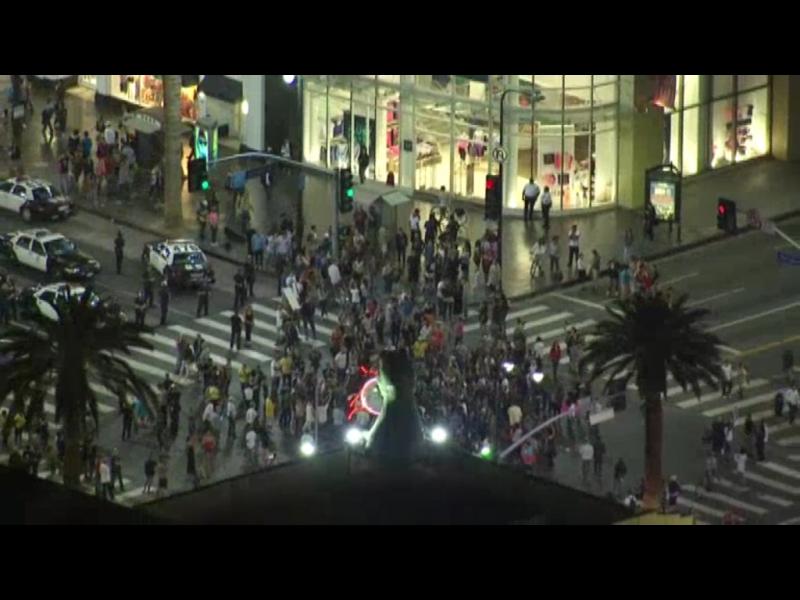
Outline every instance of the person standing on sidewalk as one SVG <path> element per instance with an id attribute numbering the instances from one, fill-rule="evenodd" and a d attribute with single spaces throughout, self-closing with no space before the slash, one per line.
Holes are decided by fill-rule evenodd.
<path id="1" fill-rule="evenodd" d="M 167 279 L 165 277 L 161 283 L 159 293 L 160 308 L 161 314 L 160 321 L 160 325 L 164 326 L 167 322 L 167 317 L 170 297 Z"/>
<path id="2" fill-rule="evenodd" d="M 540 193 L 540 189 L 534 180 L 531 178 L 528 184 L 526 184 L 523 190 L 524 214 L 524 222 L 533 221 L 533 216 L 536 202 Z"/>
<path id="3" fill-rule="evenodd" d="M 134 416 L 132 407 L 127 397 L 125 397 L 122 402 L 122 415 L 123 419 L 122 426 L 122 441 L 130 440 Z"/>
<path id="4" fill-rule="evenodd" d="M 52 142 L 54 135 L 54 128 L 52 123 L 52 119 L 54 114 L 54 107 L 51 99 L 49 97 L 46 104 L 41 112 L 42 128 L 42 135 L 44 143 L 48 145 Z"/>
<path id="5" fill-rule="evenodd" d="M 550 260 L 550 270 L 551 276 L 556 276 L 556 274 L 560 273 L 559 256 L 559 250 L 558 246 L 559 238 L 558 236 L 553 236 L 549 245 L 548 249 L 548 253 Z"/>
<path id="6" fill-rule="evenodd" d="M 168 488 L 168 469 L 165 457 L 162 456 L 156 466 L 156 473 L 158 481 L 157 498 L 167 494 Z"/>
<path id="7" fill-rule="evenodd" d="M 568 269 L 572 270 L 573 260 L 577 261 L 579 256 L 580 236 L 577 224 L 573 224 L 568 235 Z"/>
<path id="8" fill-rule="evenodd" d="M 124 492 L 124 486 L 122 472 L 121 460 L 118 449 L 114 448 L 110 460 L 111 482 L 112 492 L 114 487 L 115 483 L 119 483 L 120 492 Z"/>
<path id="9" fill-rule="evenodd" d="M 219 213 L 216 204 L 211 204 L 208 215 L 208 223 L 210 228 L 211 234 L 211 242 L 212 246 L 217 246 L 217 236 L 219 221 Z"/>
<path id="10" fill-rule="evenodd" d="M 244 274 L 240 268 L 234 276 L 234 301 L 233 310 L 236 311 L 240 310 L 243 306 L 246 298 L 246 287 Z"/>
<path id="11" fill-rule="evenodd" d="M 247 286 L 247 291 L 250 298 L 254 298 L 254 287 L 256 274 L 255 273 L 255 268 L 252 259 L 244 264 L 244 276 L 245 282 Z M 241 303 L 244 304 L 244 298 Z"/>
<path id="12" fill-rule="evenodd" d="M 59 183 L 61 190 L 64 195 L 68 195 L 71 191 L 70 176 L 70 157 L 66 152 L 61 154 L 58 160 Z"/>
<path id="13" fill-rule="evenodd" d="M 143 329 L 145 326 L 145 320 L 146 304 L 145 295 L 144 291 L 140 291 L 136 298 L 134 302 L 135 316 L 135 323 L 136 327 Z"/>
<path id="14" fill-rule="evenodd" d="M 548 186 L 545 186 L 542 195 L 542 211 L 543 225 L 545 230 L 549 230 L 550 224 L 550 212 L 552 205 L 552 198 Z"/>
<path id="15" fill-rule="evenodd" d="M 116 237 L 114 241 L 114 248 L 116 263 L 116 271 L 118 275 L 121 275 L 123 261 L 124 255 L 123 251 L 125 242 L 121 229 L 118 229 Z"/>
<path id="16" fill-rule="evenodd" d="M 614 469 L 614 481 L 613 492 L 614 496 L 618 498 L 622 496 L 622 491 L 624 488 L 624 483 L 627 472 L 627 468 L 625 463 L 621 457 L 620 457 L 616 463 Z"/>

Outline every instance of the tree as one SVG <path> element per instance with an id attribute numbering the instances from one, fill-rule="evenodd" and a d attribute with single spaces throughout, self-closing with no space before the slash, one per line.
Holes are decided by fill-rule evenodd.
<path id="1" fill-rule="evenodd" d="M 60 318 L 56 321 L 43 320 L 40 327 L 30 329 L 14 328 L 5 335 L 0 346 L 0 355 L 4 359 L 0 365 L 0 398 L 13 394 L 10 416 L 23 411 L 28 421 L 43 417 L 44 383 L 55 379 L 55 419 L 63 424 L 65 451 L 63 474 L 65 484 L 76 488 L 80 485 L 81 463 L 80 446 L 86 432 L 86 416 L 90 415 L 96 426 L 98 422 L 97 399 L 90 380 L 118 394 L 132 393 L 144 401 L 154 401 L 155 395 L 149 384 L 133 371 L 120 355 L 129 355 L 132 348 L 153 349 L 140 335 L 140 330 L 122 318 L 118 311 L 108 309 L 105 304 L 99 304 L 89 287 L 80 295 L 69 295 L 55 308 Z"/>
<path id="2" fill-rule="evenodd" d="M 183 184 L 182 155 L 182 144 L 181 135 L 182 127 L 180 98 L 181 90 L 181 75 L 163 75 L 164 93 L 164 205 L 165 226 L 172 228 L 179 226 L 183 217 L 182 212 L 181 193 Z"/>
<path id="3" fill-rule="evenodd" d="M 614 302 L 615 308 L 606 307 L 610 318 L 598 324 L 595 331 L 596 337 L 587 346 L 587 351 L 581 362 L 591 366 L 589 377 L 592 382 L 604 374 L 610 374 L 606 387 L 621 374 L 618 380 L 626 384 L 633 377 L 643 400 L 645 424 L 645 449 L 644 502 L 645 508 L 654 509 L 660 505 L 663 482 L 662 475 L 662 446 L 663 418 L 662 395 L 666 393 L 667 372 L 671 373 L 677 383 L 685 390 L 689 387 L 699 397 L 701 382 L 716 388 L 721 376 L 718 345 L 722 342 L 715 335 L 702 331 L 698 322 L 709 312 L 705 309 L 686 309 L 686 294 L 671 303 L 660 292 L 653 295 L 636 294 L 628 300 Z"/>

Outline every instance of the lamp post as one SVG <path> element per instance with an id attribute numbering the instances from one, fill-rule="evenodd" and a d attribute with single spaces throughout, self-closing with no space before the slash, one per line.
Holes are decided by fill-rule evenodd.
<path id="1" fill-rule="evenodd" d="M 498 222 L 498 260 L 500 264 L 500 280 L 502 289 L 503 247 L 503 232 L 502 228 L 503 218 L 503 210 L 506 191 L 504 180 L 504 160 L 499 161 L 499 174 L 501 193 L 501 201 L 500 212 Z M 506 95 L 509 93 L 517 93 L 530 97 L 532 107 L 535 99 L 534 92 L 517 88 L 507 88 L 501 93 L 500 102 L 500 139 L 499 146 L 504 149 L 504 108 Z M 530 151 L 533 152 L 533 147 Z"/>

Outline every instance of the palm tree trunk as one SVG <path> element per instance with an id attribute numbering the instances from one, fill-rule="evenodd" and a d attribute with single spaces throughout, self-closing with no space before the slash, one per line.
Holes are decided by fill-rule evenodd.
<path id="1" fill-rule="evenodd" d="M 183 184 L 181 128 L 182 128 L 180 105 L 181 81 L 181 75 L 163 75 L 164 89 L 164 141 L 164 189 L 165 225 L 170 228 L 180 226 L 182 219 L 182 210 L 181 195 Z"/>
<path id="2" fill-rule="evenodd" d="M 88 387 L 82 356 L 75 357 L 65 356 L 58 372 L 58 379 L 56 385 L 56 405 L 63 407 L 61 414 L 64 425 L 64 434 L 65 450 L 63 470 L 63 476 L 64 484 L 75 489 L 80 489 L 80 477 L 83 470 L 80 449 L 83 436 L 85 394 Z"/>
<path id="3" fill-rule="evenodd" d="M 644 508 L 648 510 L 657 510 L 661 504 L 663 487 L 662 464 L 663 420 L 663 408 L 660 393 L 656 392 L 645 392 L 645 451 L 644 496 L 643 500 Z"/>

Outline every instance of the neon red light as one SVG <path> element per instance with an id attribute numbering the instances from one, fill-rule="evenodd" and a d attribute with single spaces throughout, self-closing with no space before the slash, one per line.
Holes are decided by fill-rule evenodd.
<path id="1" fill-rule="evenodd" d="M 719 204 L 718 207 L 718 212 L 720 215 L 724 215 L 726 212 L 726 208 L 724 204 Z"/>

